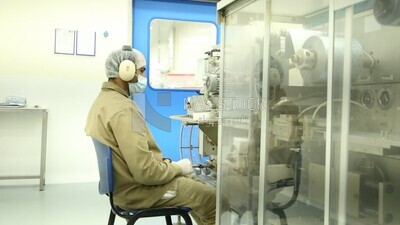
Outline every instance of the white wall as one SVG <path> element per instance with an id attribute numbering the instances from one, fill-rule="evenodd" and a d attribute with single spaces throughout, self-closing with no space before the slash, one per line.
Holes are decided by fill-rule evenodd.
<path id="1" fill-rule="evenodd" d="M 23 96 L 27 98 L 28 105 L 38 105 L 49 109 L 47 155 L 46 183 L 65 183 L 98 181 L 97 167 L 94 150 L 90 138 L 85 135 L 84 130 L 87 114 L 91 104 L 98 93 L 102 82 L 106 80 L 104 69 L 104 61 L 109 52 L 126 44 L 131 44 L 132 36 L 132 0 L 15 0 L 9 1 L 1 0 L 0 8 L 0 103 L 9 95 Z M 38 169 L 38 152 L 39 124 L 31 121 L 35 119 L 34 115 L 7 115 L 3 113 L 0 117 L 0 175 L 27 173 L 37 173 Z M 60 28 L 87 31 L 95 31 L 97 35 L 96 56 L 92 57 L 84 56 L 54 54 L 54 40 L 56 28 Z M 106 39 L 103 35 L 103 31 L 108 31 L 109 35 Z"/>

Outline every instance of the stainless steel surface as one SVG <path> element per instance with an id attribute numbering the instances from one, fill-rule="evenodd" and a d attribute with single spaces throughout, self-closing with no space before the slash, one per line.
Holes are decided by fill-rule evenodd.
<path id="1" fill-rule="evenodd" d="M 40 184 L 39 182 L 40 191 L 44 191 L 45 181 L 46 161 L 47 139 L 47 129 L 48 115 L 48 111 L 46 108 L 42 113 L 42 125 L 41 144 L 41 153 L 40 172 Z"/>
<path id="2" fill-rule="evenodd" d="M 378 220 L 379 224 L 400 224 L 400 217 L 398 214 L 398 209 L 399 211 L 398 204 L 398 199 L 400 199 L 400 192 L 398 188 L 400 184 L 399 183 L 381 182 L 379 184 L 379 192 L 378 197 L 379 201 L 378 206 Z"/>
<path id="3" fill-rule="evenodd" d="M 205 134 L 201 129 L 199 132 L 199 154 L 200 154 L 204 156 L 209 156 L 211 155 L 216 156 L 217 154 L 217 147 L 218 139 L 217 132 L 218 130 L 216 126 L 213 133 L 212 135 L 210 131 L 206 136 Z M 212 138 L 212 139 L 210 138 L 211 136 Z"/>

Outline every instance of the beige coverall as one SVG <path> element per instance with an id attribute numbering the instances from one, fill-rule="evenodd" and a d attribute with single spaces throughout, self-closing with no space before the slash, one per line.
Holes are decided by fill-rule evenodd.
<path id="1" fill-rule="evenodd" d="M 100 93 L 94 102 L 88 115 L 86 129 L 86 134 L 98 140 L 112 149 L 114 176 L 114 201 L 120 207 L 126 209 L 135 209 L 162 206 L 184 206 L 192 208 L 191 214 L 198 225 L 215 225 L 216 194 L 214 189 L 188 176 L 182 176 L 182 169 L 176 164 L 164 161 L 161 151 L 155 142 L 138 107 L 129 97 L 128 93 L 111 82 L 104 82 Z M 177 195 L 167 199 L 164 194 L 168 191 Z"/>

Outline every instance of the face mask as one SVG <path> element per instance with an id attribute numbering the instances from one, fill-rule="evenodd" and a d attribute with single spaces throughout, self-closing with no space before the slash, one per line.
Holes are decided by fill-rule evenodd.
<path id="1" fill-rule="evenodd" d="M 135 93 L 140 93 L 144 92 L 145 89 L 147 85 L 147 78 L 140 75 L 138 75 L 138 81 L 135 83 L 129 83 L 129 91 L 131 95 Z"/>

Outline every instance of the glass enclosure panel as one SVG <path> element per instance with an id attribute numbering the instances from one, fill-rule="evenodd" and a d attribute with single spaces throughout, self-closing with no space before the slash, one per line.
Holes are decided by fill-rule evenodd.
<path id="1" fill-rule="evenodd" d="M 236 10 L 228 13 L 225 18 L 223 48 L 224 55 L 223 60 L 223 73 L 222 92 L 220 92 L 220 106 L 221 117 L 219 127 L 221 131 L 219 152 L 220 156 L 220 191 L 222 198 L 220 212 L 222 214 L 219 224 L 229 225 L 238 223 L 245 224 L 252 224 L 257 221 L 259 179 L 260 123 L 260 95 L 261 87 L 259 81 L 262 74 L 263 56 L 263 45 L 265 29 L 265 1 L 260 0 L 248 4 L 248 1 L 242 1 L 243 5 Z"/>
<path id="2" fill-rule="evenodd" d="M 326 162 L 326 117 L 329 44 L 328 27 L 328 1 L 303 0 L 302 1 L 272 0 L 271 5 L 269 68 L 269 72 L 263 72 L 263 87 L 268 87 L 263 94 L 268 103 L 267 113 L 268 125 L 266 132 L 266 149 L 260 149 L 267 152 L 265 172 L 266 181 L 264 185 L 265 203 L 265 215 L 264 224 L 288 224 L 311 225 L 324 224 L 325 180 Z"/>
<path id="3" fill-rule="evenodd" d="M 278 0 L 272 1 L 260 0 L 234 7 L 225 17 L 224 30 L 222 96 L 220 104 L 221 114 L 221 166 L 220 191 L 223 198 L 221 211 L 230 210 L 235 215 L 221 216 L 220 224 L 259 224 L 259 220 L 266 224 L 324 224 L 325 151 L 327 90 L 328 36 L 328 1 L 305 0 L 301 1 Z M 265 53 L 263 49 L 270 49 Z M 265 158 L 259 157 L 266 154 Z"/>
<path id="4" fill-rule="evenodd" d="M 216 45 L 216 26 L 211 23 L 187 21 L 159 19 L 155 19 L 151 21 L 150 28 L 150 65 L 149 80 L 151 87 L 162 89 L 201 89 L 204 83 L 203 78 L 204 73 L 203 69 L 200 65 L 205 56 L 205 51 Z"/>
<path id="5" fill-rule="evenodd" d="M 380 224 L 400 224 L 400 178 L 399 174 L 400 166 L 400 123 L 399 119 L 400 87 L 400 31 L 400 1 L 394 0 L 367 1 L 336 10 L 334 18 L 335 26 L 334 38 L 335 38 L 333 94 L 332 141 L 332 161 L 331 224 L 365 225 Z"/>

